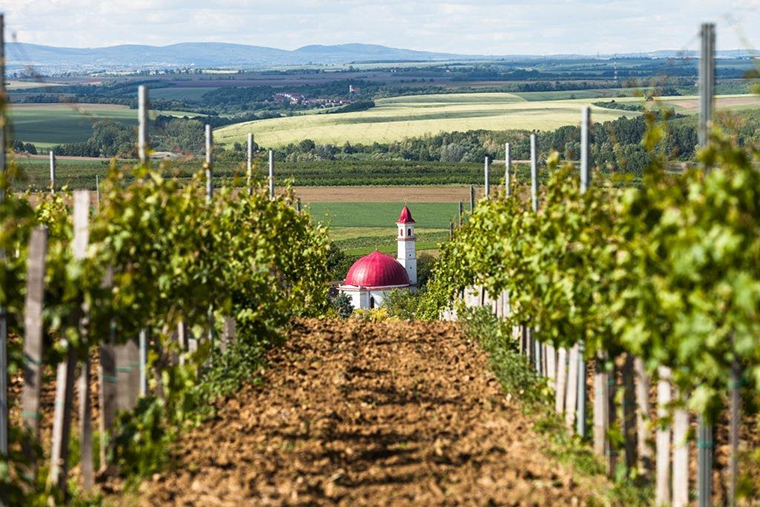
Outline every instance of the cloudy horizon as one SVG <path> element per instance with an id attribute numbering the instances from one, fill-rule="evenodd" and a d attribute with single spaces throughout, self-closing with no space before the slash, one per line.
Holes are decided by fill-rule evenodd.
<path id="1" fill-rule="evenodd" d="M 145 44 L 163 46 L 183 42 L 227 42 L 293 50 L 306 45 L 355 43 L 376 44 L 414 50 L 480 55 L 633 53 L 660 50 L 698 50 L 697 32 L 701 21 L 716 22 L 718 50 L 757 48 L 760 38 L 751 28 L 760 22 L 760 0 L 676 0 L 666 3 L 649 0 L 513 0 L 439 1 L 387 0 L 381 4 L 367 0 L 334 0 L 327 5 L 317 0 L 292 0 L 288 3 L 256 0 L 217 0 L 212 9 L 206 1 L 188 0 L 180 3 L 175 0 L 112 0 L 108 2 L 89 0 L 9 0 L 0 9 L 6 13 L 8 40 L 65 47 L 99 47 L 123 44 Z"/>

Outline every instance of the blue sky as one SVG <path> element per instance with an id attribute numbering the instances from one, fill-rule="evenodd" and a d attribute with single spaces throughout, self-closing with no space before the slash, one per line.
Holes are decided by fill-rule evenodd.
<path id="1" fill-rule="evenodd" d="M 90 47 L 132 43 L 163 45 L 179 42 L 202 41 L 230 42 L 293 49 L 309 44 L 370 43 L 413 49 L 474 54 L 509 54 L 608 53 L 647 51 L 659 49 L 698 49 L 696 36 L 700 22 L 712 21 L 718 24 L 718 49 L 760 47 L 760 35 L 754 27 L 760 26 L 760 0 L 452 0 L 279 0 L 4 0 L 0 6 L 5 11 L 10 38 L 22 42 L 78 47 Z"/>

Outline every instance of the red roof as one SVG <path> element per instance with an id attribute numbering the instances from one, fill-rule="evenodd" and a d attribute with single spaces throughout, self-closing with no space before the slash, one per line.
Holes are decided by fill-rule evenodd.
<path id="1" fill-rule="evenodd" d="M 409 285 L 410 281 L 405 269 L 397 260 L 390 256 L 375 250 L 374 252 L 357 260 L 348 271 L 345 281 L 346 285 L 366 287 L 378 287 L 402 285 Z"/>
<path id="2" fill-rule="evenodd" d="M 405 205 L 402 210 L 398 220 L 397 221 L 398 224 L 415 223 L 415 221 L 412 217 L 411 210 L 410 212 L 409 208 Z"/>

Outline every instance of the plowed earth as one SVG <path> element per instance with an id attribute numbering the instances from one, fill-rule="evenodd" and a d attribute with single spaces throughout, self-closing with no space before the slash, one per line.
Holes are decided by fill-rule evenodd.
<path id="1" fill-rule="evenodd" d="M 506 397 L 488 367 L 485 354 L 452 323 L 396 322 L 374 323 L 307 320 L 298 323 L 286 345 L 272 352 L 261 386 L 249 386 L 221 404 L 217 417 L 183 436 L 174 448 L 173 467 L 142 487 L 139 501 L 145 505 L 562 505 L 585 504 L 591 492 L 572 477 L 571 472 L 542 453 L 542 439 L 533 432 L 530 418 L 522 414 L 517 403 Z"/>

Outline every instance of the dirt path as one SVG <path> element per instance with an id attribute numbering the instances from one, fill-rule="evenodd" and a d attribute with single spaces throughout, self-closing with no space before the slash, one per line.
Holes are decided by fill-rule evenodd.
<path id="1" fill-rule="evenodd" d="M 273 353 L 263 386 L 246 388 L 237 397 L 226 402 L 217 418 L 184 437 L 176 447 L 173 470 L 157 476 L 139 495 L 143 505 L 324 505 L 564 505 L 583 504 L 588 492 L 574 481 L 571 474 L 541 453 L 541 442 L 515 402 L 510 403 L 487 368 L 485 356 L 452 323 L 394 322 L 374 324 L 355 322 L 341 323 L 312 320 L 299 324 L 287 345 Z"/>

